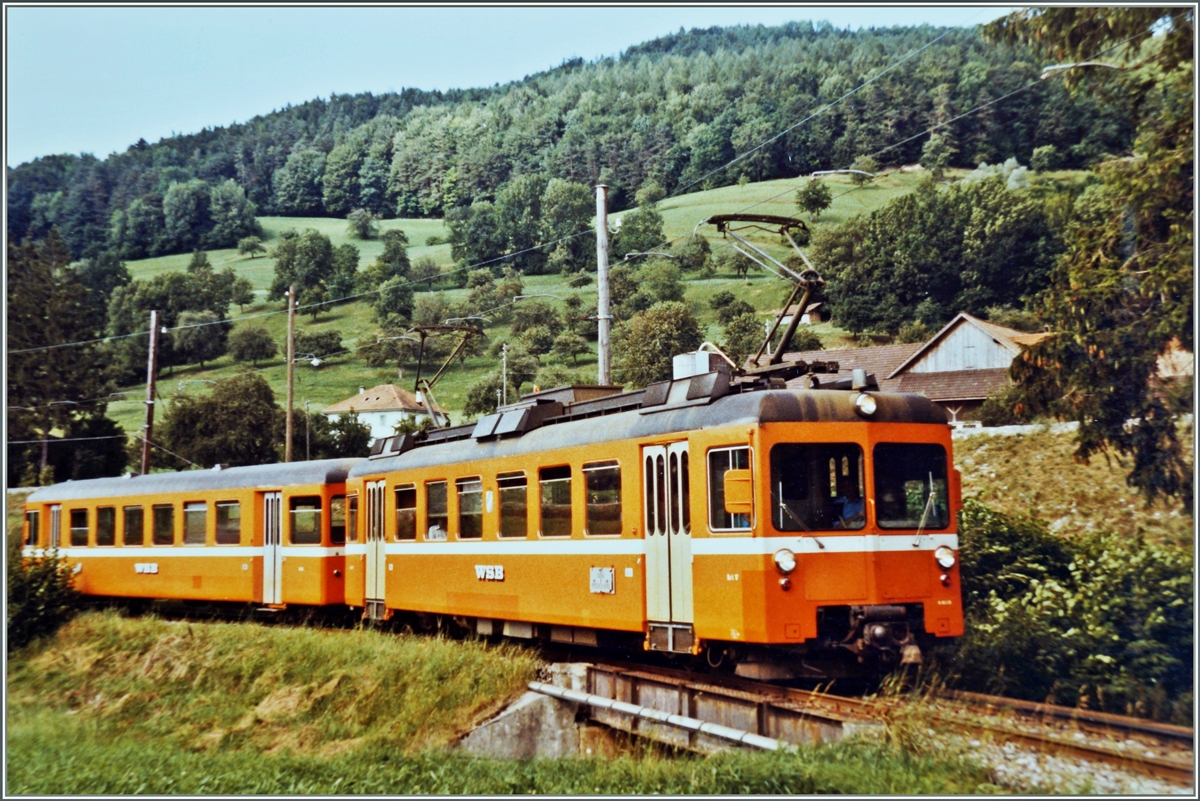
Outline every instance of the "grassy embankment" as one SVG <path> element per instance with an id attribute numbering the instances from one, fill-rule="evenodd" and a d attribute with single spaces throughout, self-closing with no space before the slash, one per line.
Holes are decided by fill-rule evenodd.
<path id="1" fill-rule="evenodd" d="M 794 196 L 797 178 L 726 187 L 665 200 L 660 203 L 668 239 L 691 234 L 698 222 L 714 214 L 735 212 L 753 205 L 756 213 L 796 216 Z M 307 399 L 314 411 L 350 396 L 359 387 L 397 381 L 396 368 L 368 368 L 361 359 L 351 354 L 334 358 L 317 370 L 302 362 L 297 369 L 296 397 L 299 406 Z M 731 289 L 762 312 L 779 308 L 790 288 L 773 276 L 757 270 L 747 282 L 731 274 L 686 281 L 688 300 L 693 303 L 709 340 L 719 341 L 721 329 L 707 303 L 718 290 Z M 842 175 L 831 178 L 836 198 L 832 207 L 820 216 L 814 227 L 836 224 L 856 214 L 875 209 L 912 190 L 920 177 L 899 173 L 856 191 Z M 308 315 L 298 315 L 298 331 L 337 330 L 348 349 L 364 343 L 375 327 L 369 305 L 355 301 L 320 313 L 315 321 Z M 236 318 L 281 311 L 283 304 L 264 301 L 273 276 L 274 260 L 267 256 L 250 259 L 238 256 L 234 250 L 210 251 L 209 259 L 217 271 L 229 267 L 252 281 L 260 302 L 232 314 Z M 349 236 L 345 220 L 322 218 L 266 218 L 261 218 L 268 247 L 288 228 L 316 228 L 338 245 L 349 242 L 360 250 L 360 270 L 373 261 L 383 250 L 379 240 L 362 241 Z M 479 355 L 449 369 L 436 390 L 437 399 L 459 421 L 468 386 L 498 366 L 493 358 Z M 246 367 L 225 356 L 200 368 L 195 365 L 175 369 L 159 379 L 159 396 L 168 399 L 180 392 L 203 392 L 207 385 L 180 381 L 211 380 L 233 375 Z M 446 269 L 453 267 L 448 245 L 425 246 L 428 237 L 447 235 L 442 220 L 407 219 L 381 221 L 380 230 L 403 229 L 411 242 L 410 258 L 431 257 Z M 580 295 L 589 309 L 596 305 L 596 284 L 577 290 L 570 289 L 559 274 L 524 278 L 526 294 Z M 127 263 L 131 275 L 137 279 L 186 268 L 190 253 Z M 133 396 L 109 405 L 109 415 L 130 432 L 142 423 L 143 405 Z M 258 366 L 281 402 L 285 391 L 286 371 L 282 355 Z M 287 315 L 278 313 L 237 322 L 265 327 L 278 342 L 284 342 Z M 813 327 L 829 348 L 849 346 L 853 339 L 831 324 Z M 778 256 L 785 256 L 791 249 L 770 236 L 752 235 L 752 239 Z M 711 226 L 703 226 L 698 233 L 707 237 L 715 253 L 727 246 Z M 595 370 L 595 354 L 562 365 L 589 373 Z M 508 336 L 508 326 L 498 323 L 484 328 L 490 340 Z M 465 298 L 466 290 L 449 290 L 446 295 L 455 302 Z M 411 389 L 411 369 L 400 384 Z M 552 357 L 544 356 L 543 364 L 551 364 Z"/>
<path id="2" fill-rule="evenodd" d="M 780 755 L 745 754 L 664 759 L 656 748 L 615 758 L 502 763 L 447 754 L 443 747 L 514 695 L 536 674 L 536 659 L 520 648 L 362 631 L 339 631 L 121 618 L 112 613 L 88 613 L 53 637 L 9 659 L 7 791 L 16 794 L 132 793 L 668 793 L 959 793 L 994 790 L 984 770 L 955 760 L 906 752 L 896 746 L 862 741 Z"/>

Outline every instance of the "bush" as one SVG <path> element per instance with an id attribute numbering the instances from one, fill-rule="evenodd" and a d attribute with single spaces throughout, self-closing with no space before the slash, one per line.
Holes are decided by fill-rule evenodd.
<path id="1" fill-rule="evenodd" d="M 277 345 L 265 328 L 254 326 L 246 326 L 235 330 L 229 335 L 228 342 L 229 351 L 234 360 L 239 362 L 250 361 L 256 367 L 259 360 L 269 359 L 277 355 Z"/>
<path id="2" fill-rule="evenodd" d="M 7 648 L 10 652 L 27 644 L 37 637 L 52 634 L 77 611 L 78 594 L 72 587 L 72 575 L 66 561 L 53 552 L 37 557 L 22 557 L 20 537 L 9 537 L 7 551 Z"/>
<path id="3" fill-rule="evenodd" d="M 314 332 L 301 332 L 296 335 L 295 342 L 295 353 L 300 354 L 310 354 L 323 360 L 343 350 L 339 331 L 325 330 Z"/>
<path id="4" fill-rule="evenodd" d="M 961 568 L 967 629 L 949 666 L 962 688 L 1182 722 L 1192 721 L 1193 561 L 1188 549 L 1147 543 L 1140 535 L 1105 533 L 1074 539 L 1053 536 L 1040 519 L 1003 515 L 969 498 L 962 512 Z"/>
<path id="5" fill-rule="evenodd" d="M 720 324 L 727 327 L 733 319 L 745 315 L 755 316 L 756 312 L 753 306 L 745 301 L 740 299 L 735 299 L 719 307 L 717 311 L 717 319 Z"/>

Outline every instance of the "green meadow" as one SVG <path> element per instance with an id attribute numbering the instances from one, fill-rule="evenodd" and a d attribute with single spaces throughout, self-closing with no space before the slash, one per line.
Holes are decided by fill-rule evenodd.
<path id="1" fill-rule="evenodd" d="M 371 369 L 353 351 L 368 342 L 376 327 L 368 304 L 356 300 L 321 311 L 315 318 L 305 313 L 297 317 L 297 331 L 337 330 L 348 353 L 334 357 L 316 369 L 304 361 L 297 365 L 295 393 L 298 408 L 307 403 L 314 411 L 351 396 L 361 387 L 393 382 L 410 389 L 414 377 L 410 366 L 400 378 L 397 367 Z M 707 238 L 715 255 L 729 246 L 712 226 L 697 225 L 712 215 L 745 212 L 800 217 L 793 198 L 802 178 L 730 186 L 666 199 L 659 203 L 668 240 L 696 233 Z M 719 342 L 722 330 L 707 302 L 718 291 L 731 290 L 763 313 L 779 309 L 791 287 L 767 272 L 757 269 L 744 281 L 731 273 L 686 280 L 686 299 L 693 304 L 709 341 Z M 274 260 L 268 255 L 248 259 L 231 250 L 216 250 L 207 254 L 217 270 L 229 268 L 253 282 L 258 302 L 230 312 L 236 326 L 255 325 L 265 327 L 279 344 L 285 342 L 286 316 L 283 302 L 266 302 L 266 293 L 273 279 Z M 815 222 L 802 217 L 813 229 L 836 224 L 854 215 L 870 211 L 914 189 L 921 175 L 895 173 L 857 190 L 846 176 L 828 176 L 835 202 Z M 349 242 L 359 249 L 361 270 L 383 251 L 379 239 L 360 240 L 348 233 L 346 220 L 327 218 L 294 218 L 260 217 L 268 250 L 283 230 L 313 228 L 329 236 L 335 246 Z M 498 368 L 497 360 L 485 355 L 468 358 L 450 368 L 435 389 L 435 397 L 456 422 L 463 422 L 461 413 L 468 388 L 483 375 Z M 158 384 L 160 397 L 168 400 L 179 392 L 204 392 L 208 382 L 251 368 L 224 356 L 200 368 L 194 364 L 163 373 Z M 380 230 L 402 229 L 409 237 L 411 258 L 430 257 L 446 270 L 454 268 L 448 245 L 426 245 L 427 238 L 447 236 L 441 219 L 399 219 L 380 221 Z M 597 293 L 595 282 L 578 290 L 568 287 L 560 274 L 524 277 L 526 294 L 580 295 L 586 308 L 595 308 Z M 186 270 L 190 253 L 126 263 L 133 278 L 148 278 L 165 272 Z M 130 431 L 142 423 L 144 408 L 136 393 L 109 406 L 109 415 Z M 257 366 L 282 403 L 286 390 L 286 360 L 281 356 Z M 846 347 L 854 342 L 850 336 L 828 323 L 813 327 L 828 348 Z M 777 237 L 750 230 L 747 237 L 780 259 L 790 253 L 790 247 Z M 597 368 L 594 352 L 562 365 L 589 375 Z M 507 324 L 485 325 L 489 343 L 509 336 Z M 467 290 L 446 290 L 452 303 L 465 299 Z M 543 356 L 542 364 L 552 364 L 552 356 Z M 615 221 L 628 212 L 612 214 Z"/>

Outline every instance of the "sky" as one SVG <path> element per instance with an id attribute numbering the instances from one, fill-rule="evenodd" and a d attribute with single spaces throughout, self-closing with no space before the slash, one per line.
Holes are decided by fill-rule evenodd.
<path id="1" fill-rule="evenodd" d="M 490 7 L 21 7 L 5 6 L 5 163 L 11 167 L 43 155 L 87 152 L 102 158 L 143 138 L 152 143 L 164 137 L 232 124 L 333 93 L 386 92 L 409 87 L 446 90 L 503 83 L 557 66 L 567 59 L 615 56 L 630 46 L 685 28 L 753 24 L 776 25 L 793 20 L 827 21 L 839 28 L 930 25 L 969 26 L 987 22 L 1015 9 L 995 6 L 857 7 Z"/>

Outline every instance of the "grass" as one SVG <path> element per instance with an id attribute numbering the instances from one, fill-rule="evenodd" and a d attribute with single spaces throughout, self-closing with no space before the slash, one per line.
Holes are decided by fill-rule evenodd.
<path id="1" fill-rule="evenodd" d="M 1052 532 L 1079 533 L 1106 531 L 1143 532 L 1149 540 L 1191 547 L 1194 541 L 1193 520 L 1182 501 L 1159 501 L 1149 506 L 1124 482 L 1128 467 L 1099 455 L 1086 464 L 1074 461 L 1074 433 L 1055 433 L 1047 428 L 1026 434 L 1004 435 L 978 434 L 954 441 L 955 464 L 962 473 L 964 495 L 973 495 L 999 512 L 1039 517 L 1048 523 Z M 1190 430 L 1181 437 L 1190 451 L 1192 440 Z"/>
<path id="2" fill-rule="evenodd" d="M 794 191 L 798 178 L 727 187 L 668 199 L 661 203 L 668 238 L 691 233 L 699 221 L 717 213 L 731 213 L 756 203 L 755 212 L 795 216 Z M 413 376 L 410 364 L 401 380 L 394 368 L 370 368 L 352 354 L 336 357 L 317 370 L 302 362 L 296 370 L 296 395 L 298 407 L 307 400 L 314 411 L 351 396 L 360 387 L 392 382 L 408 387 Z M 775 277 L 759 271 L 746 281 L 729 274 L 687 281 L 687 300 L 694 304 L 708 341 L 719 341 L 722 333 L 708 302 L 716 292 L 729 288 L 762 312 L 777 310 L 791 289 Z M 273 277 L 274 261 L 268 256 L 245 259 L 232 250 L 210 251 L 209 258 L 218 270 L 228 267 L 253 282 L 259 302 L 233 312 L 236 324 L 264 326 L 278 343 L 285 342 L 286 318 L 279 303 L 265 303 L 265 295 Z M 832 225 L 853 214 L 878 207 L 913 188 L 918 180 L 913 174 L 897 174 L 835 200 L 833 207 L 822 215 L 816 226 Z M 364 302 L 352 302 L 321 313 L 314 322 L 308 315 L 298 316 L 298 331 L 337 329 L 347 349 L 363 344 L 376 327 L 370 307 Z M 360 268 L 374 260 L 383 250 L 380 240 L 361 241 L 350 236 L 342 219 L 260 217 L 268 246 L 283 230 L 313 228 L 329 236 L 335 246 L 349 241 L 360 249 Z M 492 357 L 472 357 L 450 369 L 435 390 L 436 399 L 459 421 L 470 384 L 499 366 Z M 246 367 L 225 356 L 200 368 L 197 364 L 175 369 L 159 378 L 159 396 L 167 400 L 179 393 L 204 391 L 204 382 L 234 375 Z M 412 259 L 428 255 L 447 268 L 452 267 L 448 245 L 425 246 L 428 236 L 446 236 L 444 221 L 433 219 L 381 220 L 380 230 L 400 228 L 408 234 Z M 596 306 L 596 284 L 577 290 L 567 288 L 561 275 L 525 277 L 525 293 L 580 294 L 587 309 Z M 133 278 L 145 278 L 170 271 L 185 271 L 190 253 L 127 263 Z M 133 395 L 109 405 L 108 414 L 128 431 L 135 430 L 143 423 L 144 406 Z M 282 403 L 286 389 L 286 366 L 281 356 L 258 366 Z M 831 349 L 853 345 L 853 338 L 828 323 L 813 328 Z M 750 238 L 779 257 L 790 250 L 775 237 L 752 233 Z M 595 370 L 595 354 L 560 366 L 590 372 Z M 506 323 L 487 326 L 485 332 L 491 340 L 509 336 Z M 699 232 L 708 237 L 715 251 L 725 246 L 710 225 Z M 853 187 L 843 176 L 832 176 L 836 196 Z M 446 294 L 455 303 L 466 297 L 466 290 L 452 290 Z"/>
<path id="3" fill-rule="evenodd" d="M 533 675 L 535 660 L 523 649 L 356 631 L 274 628 L 260 625 L 166 622 L 152 618 L 124 619 L 110 612 L 83 614 L 57 634 L 10 656 L 8 682 L 7 792 L 17 794 L 149 793 L 153 794 L 514 793 L 874 793 L 963 793 L 992 791 L 985 771 L 971 764 L 873 742 L 855 741 L 788 754 L 742 754 L 664 759 L 656 749 L 618 758 L 500 762 L 456 755 L 443 747 L 512 695 Z"/>

